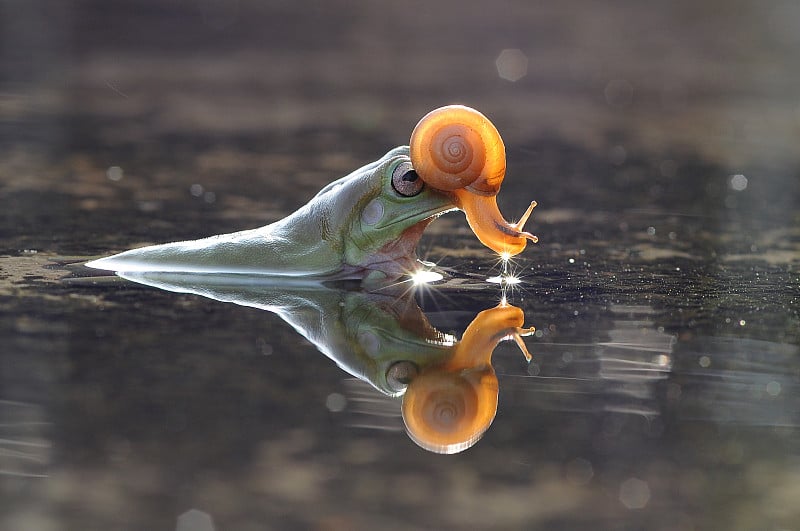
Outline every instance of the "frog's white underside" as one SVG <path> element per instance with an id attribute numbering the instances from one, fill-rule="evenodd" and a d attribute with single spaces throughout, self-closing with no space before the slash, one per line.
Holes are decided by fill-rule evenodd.
<path id="1" fill-rule="evenodd" d="M 274 224 L 259 228 L 205 238 L 143 247 L 86 263 L 86 267 L 118 272 L 174 272 L 197 273 L 236 273 L 278 276 L 309 276 L 330 274 L 335 272 L 334 268 L 317 266 L 302 260 L 292 261 L 291 267 L 287 267 L 290 257 L 286 251 L 286 240 L 273 228 Z"/>

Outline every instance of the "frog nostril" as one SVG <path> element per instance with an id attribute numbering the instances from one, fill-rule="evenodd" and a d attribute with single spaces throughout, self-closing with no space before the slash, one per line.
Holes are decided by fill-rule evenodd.
<path id="1" fill-rule="evenodd" d="M 361 214 L 362 220 L 366 225 L 375 225 L 383 218 L 384 210 L 383 204 L 375 198 L 366 205 Z"/>

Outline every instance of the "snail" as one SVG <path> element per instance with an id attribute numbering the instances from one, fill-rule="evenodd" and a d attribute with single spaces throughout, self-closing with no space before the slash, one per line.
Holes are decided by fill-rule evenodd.
<path id="1" fill-rule="evenodd" d="M 464 211 L 470 227 L 483 244 L 506 257 L 517 255 L 524 250 L 528 241 L 537 242 L 539 238 L 521 230 L 537 204 L 533 201 L 518 222 L 508 223 L 500 213 L 496 200 L 506 170 L 505 147 L 498 131 L 488 118 L 476 110 L 462 105 L 450 105 L 433 110 L 421 119 L 412 132 L 410 143 L 410 157 L 415 170 L 423 181 L 432 187 L 452 194 L 459 209 Z"/>
<path id="2" fill-rule="evenodd" d="M 410 382 L 403 397 L 402 414 L 409 437 L 420 446 L 433 452 L 450 454 L 460 452 L 473 446 L 490 426 L 496 415 L 498 399 L 498 380 L 491 363 L 492 354 L 498 343 L 506 339 L 513 339 L 519 347 L 527 361 L 532 359 L 521 337 L 535 332 L 535 328 L 523 328 L 524 314 L 520 308 L 502 303 L 496 307 L 480 312 L 466 329 L 460 342 L 455 345 L 452 355 L 445 362 L 424 367 Z"/>

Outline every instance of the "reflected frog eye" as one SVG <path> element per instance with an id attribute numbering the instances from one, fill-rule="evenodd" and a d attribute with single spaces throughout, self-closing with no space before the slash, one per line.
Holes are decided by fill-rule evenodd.
<path id="1" fill-rule="evenodd" d="M 403 360 L 396 362 L 389 367 L 386 374 L 386 380 L 391 390 L 397 393 L 404 391 L 412 380 L 416 377 L 419 371 L 416 365 L 412 362 Z"/>
<path id="2" fill-rule="evenodd" d="M 407 197 L 412 197 L 418 194 L 422 191 L 424 184 L 410 162 L 402 162 L 393 170 L 392 177 L 392 185 L 395 191 L 402 196 Z"/>

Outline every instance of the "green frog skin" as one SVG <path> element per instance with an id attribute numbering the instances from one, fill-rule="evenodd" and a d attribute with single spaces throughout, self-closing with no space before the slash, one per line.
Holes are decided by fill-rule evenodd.
<path id="1" fill-rule="evenodd" d="M 408 146 L 402 146 L 392 150 L 379 160 L 327 185 L 305 205 L 285 218 L 260 228 L 196 240 L 155 245 L 131 250 L 87 263 L 88 267 L 119 272 L 228 273 L 302 278 L 308 280 L 340 280 L 345 279 L 392 280 L 419 269 L 415 248 L 424 229 L 433 218 L 456 207 L 454 197 L 424 184 L 411 167 Z"/>
<path id="2" fill-rule="evenodd" d="M 397 371 L 392 367 L 417 369 L 444 362 L 451 354 L 456 339 L 433 329 L 412 296 L 413 292 L 406 289 L 389 289 L 376 292 L 343 288 L 347 283 L 314 284 L 301 279 L 229 274 L 205 274 L 158 272 L 132 272 L 118 274 L 126 280 L 172 292 L 194 294 L 211 299 L 266 311 L 276 314 L 346 372 L 372 385 L 382 393 L 391 396 L 403 395 L 405 384 L 393 377 Z M 415 370 L 404 371 L 413 376 Z"/>

